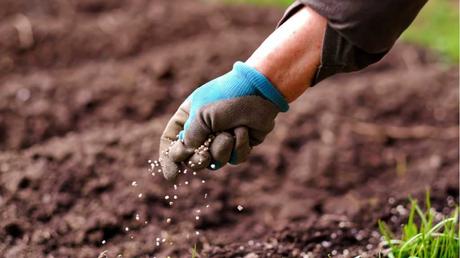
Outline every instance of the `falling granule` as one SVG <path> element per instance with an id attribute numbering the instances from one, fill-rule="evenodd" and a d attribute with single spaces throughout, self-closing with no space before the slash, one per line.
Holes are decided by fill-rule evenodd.
<path id="1" fill-rule="evenodd" d="M 144 224 L 148 224 L 148 221 L 145 221 Z"/>
<path id="2" fill-rule="evenodd" d="M 101 244 L 102 242 L 102 245 L 104 245 L 106 244 L 106 240 L 102 240 Z"/>
<path id="3" fill-rule="evenodd" d="M 195 234 L 198 235 L 201 233 L 198 231 L 196 231 Z"/>
<path id="4" fill-rule="evenodd" d="M 198 209 L 197 208 L 196 213 L 200 213 L 201 211 L 202 210 Z"/>
<path id="5" fill-rule="evenodd" d="M 211 164 L 210 166 L 213 170 L 214 168 L 215 170 L 216 166 L 215 164 Z"/>
<path id="6" fill-rule="evenodd" d="M 185 174 L 187 174 L 187 169 L 186 169 L 182 172 Z"/>
<path id="7" fill-rule="evenodd" d="M 134 236 L 130 236 L 130 239 L 134 239 Z"/>
<path id="8" fill-rule="evenodd" d="M 209 208 L 211 206 L 208 204 L 207 203 L 206 208 Z"/>
<path id="9" fill-rule="evenodd" d="M 190 183 L 187 181 L 184 182 L 186 186 L 187 185 Z"/>
<path id="10" fill-rule="evenodd" d="M 134 181 L 130 184 L 135 187 L 136 185 L 137 187 L 137 182 L 135 181 Z"/>
<path id="11" fill-rule="evenodd" d="M 205 199 L 207 199 L 207 195 L 209 194 L 205 193 L 204 198 Z"/>
<path id="12" fill-rule="evenodd" d="M 166 222 L 169 224 L 171 222 L 171 218 L 167 218 Z"/>
<path id="13" fill-rule="evenodd" d="M 173 204 L 172 200 L 171 202 L 170 200 L 169 205 L 172 206 Z"/>
<path id="14" fill-rule="evenodd" d="M 241 211 L 245 208 L 243 206 L 239 205 L 238 204 L 237 209 L 239 211 Z"/>
<path id="15" fill-rule="evenodd" d="M 179 196 L 175 195 L 172 197 L 176 200 L 179 198 L 177 197 Z"/>
<path id="16" fill-rule="evenodd" d="M 138 195 L 138 198 L 142 198 L 143 196 L 142 192 L 141 194 L 140 192 Z"/>
<path id="17" fill-rule="evenodd" d="M 177 186 L 178 185 L 174 184 L 174 190 L 177 190 Z"/>
<path id="18" fill-rule="evenodd" d="M 200 181 L 202 182 L 203 185 L 205 182 L 205 180 Z"/>
<path id="19" fill-rule="evenodd" d="M 163 243 L 167 241 L 166 240 L 164 237 L 161 242 Z"/>
<path id="20" fill-rule="evenodd" d="M 166 195 L 164 198 L 167 200 L 170 198 L 169 195 Z"/>
<path id="21" fill-rule="evenodd" d="M 125 231 L 129 231 L 129 227 L 125 227 Z"/>
<path id="22" fill-rule="evenodd" d="M 148 162 L 149 164 L 152 163 L 152 160 L 149 159 Z"/>
<path id="23" fill-rule="evenodd" d="M 194 170 L 193 175 L 197 175 L 197 174 Z"/>
<path id="24" fill-rule="evenodd" d="M 195 219 L 198 220 L 201 218 L 198 216 L 196 216 Z"/>
<path id="25" fill-rule="evenodd" d="M 157 175 L 153 172 L 150 174 L 153 176 Z"/>
<path id="26" fill-rule="evenodd" d="M 140 219 L 140 215 L 138 214 L 136 214 L 135 218 L 138 222 Z"/>

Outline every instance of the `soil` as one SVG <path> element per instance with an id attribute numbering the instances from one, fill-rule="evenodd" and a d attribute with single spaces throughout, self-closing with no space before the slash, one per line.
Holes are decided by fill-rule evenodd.
<path id="1" fill-rule="evenodd" d="M 201 257 L 317 257 L 372 257 L 382 250 L 376 222 L 381 218 L 397 231 L 407 214 L 407 196 L 422 197 L 430 187 L 434 208 L 446 214 L 458 202 L 459 188 L 459 110 L 458 67 L 448 67 L 427 51 L 413 46 L 398 44 L 384 60 L 358 73 L 335 76 L 311 89 L 292 105 L 289 112 L 279 116 L 276 127 L 263 144 L 255 149 L 247 163 L 240 166 L 225 167 L 222 171 L 183 175 L 176 184 L 177 188 L 149 169 L 148 161 L 157 159 L 159 137 L 166 122 L 184 98 L 197 86 L 229 70 L 235 60 L 244 60 L 273 29 L 283 10 L 243 6 L 225 6 L 189 0 L 79 1 L 45 1 L 5 0 L 0 5 L 0 257 L 190 257 L 195 246 Z"/>

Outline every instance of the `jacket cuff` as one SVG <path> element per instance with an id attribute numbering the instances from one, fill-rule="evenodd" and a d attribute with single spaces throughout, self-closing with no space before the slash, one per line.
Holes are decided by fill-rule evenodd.
<path id="1" fill-rule="evenodd" d="M 316 74 L 310 84 L 311 88 L 321 81 L 335 74 L 339 73 L 356 71 L 364 68 L 378 61 L 385 56 L 388 51 L 373 54 L 365 51 L 355 45 L 331 27 L 328 22 L 323 41 L 323 47 L 322 47 L 320 64 L 317 69 Z M 305 6 L 307 5 L 297 0 L 288 8 L 276 27 L 280 26 L 286 21 Z"/>

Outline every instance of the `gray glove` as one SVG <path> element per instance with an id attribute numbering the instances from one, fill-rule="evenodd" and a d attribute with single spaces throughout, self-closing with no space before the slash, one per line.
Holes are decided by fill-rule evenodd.
<path id="1" fill-rule="evenodd" d="M 179 170 L 178 163 L 182 163 L 191 169 L 196 171 L 208 167 L 212 169 L 219 169 L 227 163 L 238 164 L 246 160 L 252 147 L 261 143 L 273 128 L 275 118 L 279 112 L 288 110 L 288 104 L 274 86 L 259 72 L 243 63 L 237 61 L 232 71 L 204 85 L 193 92 L 179 108 L 167 125 L 160 142 L 160 161 L 164 176 L 168 179 L 175 178 Z"/>

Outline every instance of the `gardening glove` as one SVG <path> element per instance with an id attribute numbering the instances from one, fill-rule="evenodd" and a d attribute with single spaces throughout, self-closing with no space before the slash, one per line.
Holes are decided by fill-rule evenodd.
<path id="1" fill-rule="evenodd" d="M 286 112 L 289 108 L 288 104 L 283 97 L 267 78 L 256 70 L 242 62 L 238 62 L 233 65 L 233 70 L 226 74 L 201 86 L 190 95 L 179 108 L 168 123 L 161 137 L 160 148 L 160 161 L 164 176 L 168 179 L 175 178 L 179 170 L 178 163 L 183 163 L 194 171 L 208 167 L 212 169 L 218 169 L 227 163 L 238 164 L 245 161 L 252 147 L 261 143 L 274 126 L 274 120 L 279 112 Z"/>

